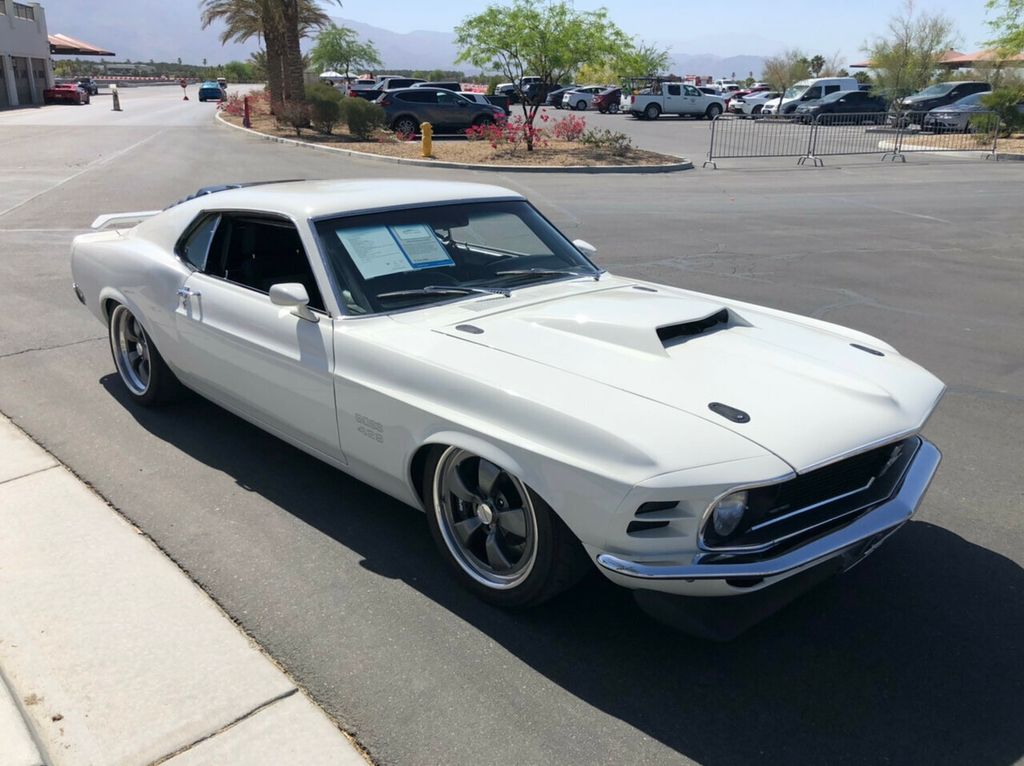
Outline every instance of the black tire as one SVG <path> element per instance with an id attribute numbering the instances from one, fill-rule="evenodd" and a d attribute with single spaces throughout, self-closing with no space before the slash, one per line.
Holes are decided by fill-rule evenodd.
<path id="1" fill-rule="evenodd" d="M 511 608 L 536 606 L 573 586 L 591 570 L 589 559 L 576 537 L 544 501 L 516 477 L 468 451 L 452 447 L 438 447 L 433 450 L 426 461 L 422 478 L 422 492 L 430 531 L 439 552 L 457 581 L 480 599 L 500 607 Z M 453 494 L 442 500 L 448 472 L 467 465 L 473 470 L 473 461 L 498 471 L 498 477 L 492 482 L 487 503 L 500 510 L 502 498 L 508 497 L 505 513 L 523 511 L 525 532 L 522 536 L 512 535 L 513 540 L 523 539 L 521 557 L 530 557 L 527 563 L 515 563 L 521 568 L 508 583 L 492 582 L 485 562 L 470 551 L 470 539 L 482 532 L 485 538 L 476 542 L 486 550 L 492 536 L 508 541 L 509 533 L 503 532 L 500 520 L 503 511 L 487 511 L 488 517 L 493 516 L 493 523 L 479 523 L 461 543 L 453 522 L 457 512 L 464 523 L 477 519 L 478 510 L 465 510 L 473 504 L 461 501 Z M 478 482 L 474 491 L 484 496 L 483 482 Z M 463 490 L 469 489 L 463 478 Z M 513 548 L 503 548 L 507 554 Z"/>
<path id="2" fill-rule="evenodd" d="M 577 101 L 575 106 L 575 110 L 580 111 L 585 111 L 587 108 L 587 101 L 581 99 L 581 100 Z"/>
<path id="3" fill-rule="evenodd" d="M 754 115 L 760 115 L 763 108 L 763 105 L 755 105 L 752 110 L 751 114 Z"/>
<path id="4" fill-rule="evenodd" d="M 620 108 L 618 104 L 613 104 L 608 108 L 608 112 L 612 114 L 618 114 L 620 110 Z"/>
<path id="5" fill-rule="evenodd" d="M 392 130 L 397 133 L 416 135 L 419 131 L 419 126 L 412 117 L 407 116 L 403 116 L 396 119 L 392 124 Z"/>
<path id="6" fill-rule="evenodd" d="M 489 126 L 494 124 L 494 119 L 486 115 L 477 117 L 473 121 L 473 126 Z"/>
<path id="7" fill-rule="evenodd" d="M 108 338 L 115 367 L 130 399 L 141 406 L 155 406 L 175 401 L 182 392 L 182 385 L 167 365 L 142 325 L 125 306 L 116 303 L 111 310 L 108 319 Z M 145 363 L 133 364 L 130 359 L 132 353 L 136 354 L 135 360 L 144 359 Z M 125 332 L 130 328 L 130 333 Z"/>
<path id="8" fill-rule="evenodd" d="M 722 114 L 722 107 L 717 104 L 710 104 L 705 113 L 706 119 L 713 120 Z"/>
<path id="9" fill-rule="evenodd" d="M 649 104 L 644 111 L 644 118 L 650 120 L 656 120 L 660 117 L 661 109 L 657 104 Z"/>

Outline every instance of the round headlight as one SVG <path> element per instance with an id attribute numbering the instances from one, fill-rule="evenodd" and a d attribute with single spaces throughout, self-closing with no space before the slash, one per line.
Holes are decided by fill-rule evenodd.
<path id="1" fill-rule="evenodd" d="M 721 537 L 728 537 L 737 529 L 747 508 L 748 495 L 747 491 L 740 491 L 729 495 L 718 502 L 712 514 L 712 522 L 716 534 Z"/>

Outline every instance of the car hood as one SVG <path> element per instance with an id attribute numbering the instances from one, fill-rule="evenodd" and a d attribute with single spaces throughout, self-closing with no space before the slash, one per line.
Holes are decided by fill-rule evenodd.
<path id="1" fill-rule="evenodd" d="M 473 317 L 469 333 L 463 321 L 433 328 L 450 336 L 568 372 L 702 418 L 749 439 L 802 472 L 861 448 L 914 432 L 922 426 L 945 388 L 937 378 L 880 342 L 853 331 L 793 315 L 670 288 L 630 285 L 569 296 Z M 715 402 L 749 415 L 747 422 L 736 422 L 708 408 Z"/>

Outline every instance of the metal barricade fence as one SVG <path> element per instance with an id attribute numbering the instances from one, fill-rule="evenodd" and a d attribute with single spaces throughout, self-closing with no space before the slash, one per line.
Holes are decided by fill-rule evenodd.
<path id="1" fill-rule="evenodd" d="M 886 111 L 842 114 L 771 116 L 758 119 L 741 119 L 734 116 L 720 116 L 711 122 L 711 145 L 704 166 L 717 167 L 716 159 L 798 157 L 797 164 L 811 162 L 816 166 L 824 165 L 822 157 L 852 155 L 880 154 L 882 159 L 906 161 L 906 152 L 980 151 L 991 157 L 996 154 L 1000 123 L 998 115 L 991 112 L 943 112 L 936 115 L 900 116 Z"/>

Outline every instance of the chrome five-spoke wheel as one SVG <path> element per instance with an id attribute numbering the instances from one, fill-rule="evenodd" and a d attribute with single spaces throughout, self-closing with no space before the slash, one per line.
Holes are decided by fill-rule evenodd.
<path id="1" fill-rule="evenodd" d="M 570 587 L 593 568 L 577 538 L 541 497 L 531 490 L 522 479 L 499 464 L 463 448 L 433 447 L 424 466 L 422 492 L 431 533 L 442 556 L 449 564 L 456 579 L 481 598 L 499 606 L 516 607 L 537 605 Z"/>
<path id="2" fill-rule="evenodd" d="M 529 494 L 521 481 L 492 463 L 465 450 L 451 448 L 446 451 L 437 468 L 434 481 L 435 504 L 438 526 L 446 544 L 456 561 L 470 577 L 490 588 L 507 589 L 522 583 L 530 574 L 537 557 L 537 533 L 536 514 Z"/>
<path id="3" fill-rule="evenodd" d="M 142 396 L 149 390 L 151 371 L 151 357 L 148 337 L 139 322 L 125 306 L 116 306 L 110 318 L 111 346 L 116 366 L 123 381 L 131 393 L 137 396 Z"/>

